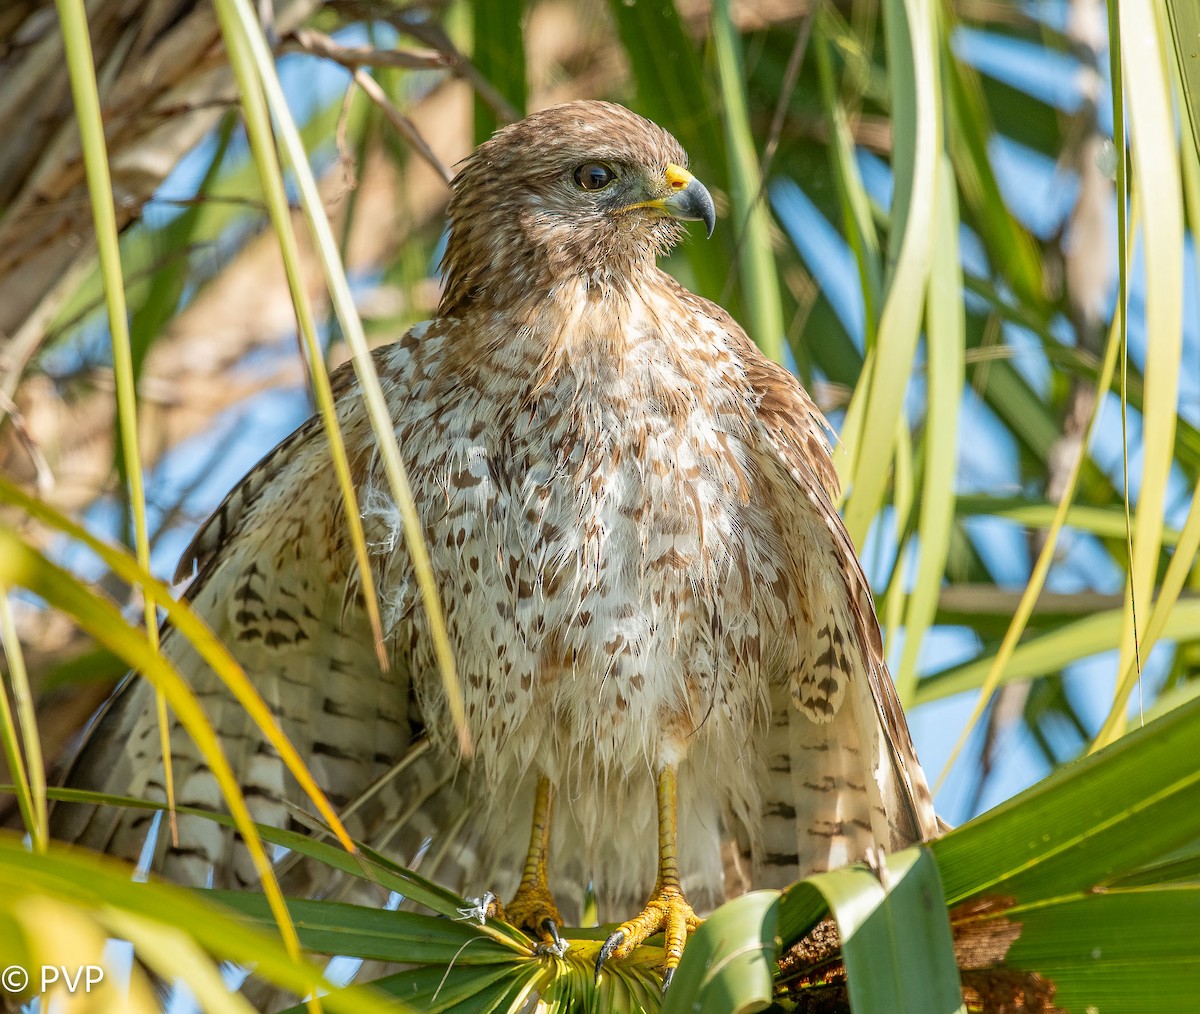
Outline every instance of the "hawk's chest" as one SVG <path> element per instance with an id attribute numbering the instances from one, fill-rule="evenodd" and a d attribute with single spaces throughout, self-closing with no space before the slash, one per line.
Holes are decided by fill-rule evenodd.
<path id="1" fill-rule="evenodd" d="M 746 615 L 761 610 L 761 583 L 781 538 L 768 505 L 757 496 L 745 431 L 748 406 L 738 403 L 737 385 L 698 383 L 675 372 L 669 363 L 644 362 L 585 374 L 565 370 L 551 382 L 502 392 L 488 386 L 461 388 L 433 422 L 445 462 L 430 493 L 434 562 L 467 648 L 513 640 L 547 667 L 588 656 L 605 672 L 624 649 L 647 661 L 701 650 L 708 655 L 718 625 L 756 626 Z"/>
<path id="2" fill-rule="evenodd" d="M 625 756 L 638 729 L 677 724 L 683 736 L 706 721 L 713 736 L 744 729 L 758 705 L 771 644 L 779 643 L 787 614 L 779 522 L 756 470 L 749 426 L 753 411 L 734 368 L 691 379 L 647 352 L 640 360 L 539 376 L 536 369 L 513 370 L 511 384 L 496 372 L 445 389 L 404 443 L 419 450 L 411 467 L 470 720 L 476 721 L 480 756 L 500 756 L 507 738 L 530 714 L 558 714 L 568 743 L 590 744 L 607 757 Z M 426 633 L 421 610 L 415 611 L 416 634 Z"/>

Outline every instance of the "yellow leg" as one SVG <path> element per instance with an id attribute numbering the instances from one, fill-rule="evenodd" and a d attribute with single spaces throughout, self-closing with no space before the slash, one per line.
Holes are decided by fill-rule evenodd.
<path id="1" fill-rule="evenodd" d="M 501 914 L 512 925 L 533 930 L 541 939 L 541 948 L 562 957 L 567 948 L 558 931 L 563 922 L 548 886 L 548 856 L 553 804 L 553 788 L 546 776 L 540 776 L 537 783 L 530 839 L 523 874 L 516 893 Z"/>
<path id="2" fill-rule="evenodd" d="M 701 922 L 683 894 L 680 883 L 677 855 L 676 776 L 675 767 L 668 765 L 660 771 L 657 784 L 658 832 L 658 872 L 654 889 L 643 911 L 613 932 L 602 947 L 596 963 L 597 980 L 606 961 L 627 956 L 650 936 L 660 931 L 664 932 L 664 991 L 668 986 L 679 963 L 688 933 L 696 929 Z"/>

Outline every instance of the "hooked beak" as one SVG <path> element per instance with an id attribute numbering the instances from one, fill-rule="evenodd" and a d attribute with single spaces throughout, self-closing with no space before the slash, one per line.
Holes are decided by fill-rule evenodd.
<path id="1" fill-rule="evenodd" d="M 686 170 L 674 164 L 668 164 L 665 174 L 667 182 L 672 191 L 669 196 L 662 200 L 661 207 L 672 217 L 685 221 L 699 221 L 705 224 L 707 237 L 711 238 L 716 225 L 716 214 L 712 198 L 706 187 Z"/>
<path id="2" fill-rule="evenodd" d="M 712 235 L 716 222 L 716 214 L 712 198 L 707 188 L 688 171 L 675 164 L 668 164 L 664 174 L 664 178 L 668 192 L 666 196 L 638 202 L 619 210 L 628 211 L 638 208 L 652 208 L 660 211 L 669 217 L 685 221 L 699 221 L 704 223 L 708 238 Z"/>

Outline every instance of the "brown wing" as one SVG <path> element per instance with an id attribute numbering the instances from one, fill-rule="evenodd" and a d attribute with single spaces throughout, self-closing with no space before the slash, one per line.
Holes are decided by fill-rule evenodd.
<path id="1" fill-rule="evenodd" d="M 786 681 L 768 689 L 772 714 L 767 746 L 768 771 L 763 787 L 763 819 L 752 876 L 756 886 L 781 886 L 801 876 L 862 858 L 870 847 L 898 848 L 937 836 L 939 823 L 883 654 L 880 631 L 868 582 L 834 503 L 840 487 L 830 454 L 826 421 L 793 374 L 762 356 L 732 319 L 713 304 L 705 304 L 741 360 L 754 403 L 758 435 L 755 463 L 779 518 L 798 589 L 798 601 L 790 605 L 796 621 L 796 649 Z"/>
<path id="2" fill-rule="evenodd" d="M 320 420 L 310 420 L 263 459 L 235 488 L 196 536 L 180 568 L 200 567 L 187 595 L 195 609 L 233 653 L 338 811 L 352 802 L 407 751 L 421 731 L 402 657 L 383 673 L 357 586 L 341 503 Z M 182 636 L 166 628 L 162 652 L 194 689 L 218 733 L 256 821 L 282 827 L 292 825 L 296 810 L 313 808 L 257 728 Z M 144 680 L 129 679 L 94 724 L 68 776 L 67 785 L 163 802 L 165 795 L 153 690 Z M 202 818 L 182 816 L 178 846 L 159 834 L 154 865 L 172 879 L 191 884 L 229 886 L 240 886 L 258 879 L 230 831 Z M 134 860 L 141 853 L 152 815 L 144 811 L 58 806 L 54 815 L 55 835 Z M 170 730 L 178 804 L 224 810 L 213 775 L 177 720 Z M 348 823 L 353 835 L 370 839 L 437 776 L 419 768 L 359 809 Z M 353 464 L 363 469 L 375 443 L 345 371 L 337 376 L 339 414 Z M 320 888 L 294 877 L 293 888 L 306 893 Z"/>
<path id="3" fill-rule="evenodd" d="M 912 842 L 936 836 L 938 827 L 927 785 L 884 657 L 881 634 L 871 591 L 852 541 L 833 504 L 840 488 L 825 434 L 828 423 L 793 375 L 753 350 L 747 361 L 747 376 L 758 399 L 758 414 L 765 437 L 798 487 L 796 491 L 822 518 L 829 534 L 833 555 L 850 610 L 852 647 L 861 657 L 875 716 L 880 723 L 899 790 L 888 815 Z"/>

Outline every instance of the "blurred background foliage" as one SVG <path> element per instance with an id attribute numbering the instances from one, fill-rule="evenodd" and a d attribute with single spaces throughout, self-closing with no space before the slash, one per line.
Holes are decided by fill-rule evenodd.
<path id="1" fill-rule="evenodd" d="M 837 429 L 845 515 L 876 587 L 894 674 L 931 781 L 944 774 L 939 811 L 960 823 L 1157 715 L 1188 715 L 1200 671 L 1197 545 L 1200 540 L 1200 329 L 1193 230 L 1200 204 L 1196 132 L 1200 94 L 1200 20 L 1189 2 L 1100 4 L 1098 0 L 817 2 L 812 0 L 429 0 L 414 2 L 275 0 L 264 35 L 277 59 L 257 62 L 259 81 L 277 72 L 316 180 L 368 343 L 389 342 L 435 310 L 448 178 L 456 162 L 498 125 L 555 102 L 595 96 L 623 102 L 675 132 L 718 201 L 721 223 L 710 243 L 692 235 L 665 265 L 688 286 L 728 307 L 765 351 L 799 373 Z M 16 793 L 4 814 L 40 848 L 42 768 L 51 773 L 127 663 L 92 595 L 118 605 L 136 629 L 143 586 L 49 522 L 66 515 L 99 539 L 132 547 L 155 575 L 167 575 L 195 526 L 248 467 L 314 409 L 312 382 L 264 193 L 238 109 L 248 85 L 229 68 L 249 7 L 241 2 L 107 0 L 85 9 L 108 162 L 124 309 L 107 286 L 95 228 L 66 49 L 74 1 L 14 0 L 0 17 L 0 464 L 4 477 L 0 586 L 8 677 L 1 733 Z M 319 366 L 346 360 L 348 324 L 332 307 L 295 167 L 283 176 L 299 241 L 294 275 L 318 312 Z M 232 933 L 182 945 L 162 960 L 201 994 L 214 986 L 200 953 L 246 961 L 256 945 Z M 1174 854 L 1200 826 L 1184 830 L 1105 878 L 1172 861 L 1175 880 L 1194 879 L 1194 851 Z M 130 914 L 80 931 L 96 947 L 109 935 L 156 938 Z M 520 992 L 484 959 L 475 997 Z M 55 857 L 62 892 L 37 895 L 47 905 L 71 904 L 71 858 Z M 0 913 L 0 939 L 31 941 L 11 908 Z M 625 1005 L 652 1001 L 634 966 Z M 1184 764 L 1175 798 L 1181 816 L 1194 801 Z M 355 948 L 345 935 L 327 952 L 396 960 Z M 8 871 L 28 871 L 16 846 L 0 856 Z M 444 939 L 433 966 L 462 943 Z M 42 506 L 16 508 L 20 488 Z"/>

